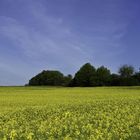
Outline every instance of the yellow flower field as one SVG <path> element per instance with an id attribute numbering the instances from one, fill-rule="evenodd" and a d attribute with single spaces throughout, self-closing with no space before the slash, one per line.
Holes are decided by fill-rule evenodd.
<path id="1" fill-rule="evenodd" d="M 85 88 L 81 88 L 41 87 L 0 87 L 0 140 L 66 140 L 130 140 L 140 140 L 140 87 L 111 87 Z"/>

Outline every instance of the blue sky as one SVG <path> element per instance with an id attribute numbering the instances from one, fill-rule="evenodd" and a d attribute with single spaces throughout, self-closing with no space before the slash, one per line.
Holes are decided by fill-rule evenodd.
<path id="1" fill-rule="evenodd" d="M 78 70 L 80 66 L 87 62 L 89 62 L 96 67 L 103 65 L 111 69 L 112 72 L 117 72 L 118 68 L 123 64 L 132 64 L 137 70 L 140 66 L 139 62 L 140 58 L 139 52 L 140 52 L 140 0 L 0 0 L 0 85 L 22 85 L 28 82 L 30 78 L 44 69 L 55 69 L 59 70 L 65 74 L 73 74 Z"/>

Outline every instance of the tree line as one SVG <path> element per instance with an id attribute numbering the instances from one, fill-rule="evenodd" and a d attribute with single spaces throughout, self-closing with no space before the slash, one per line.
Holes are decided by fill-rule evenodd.
<path id="1" fill-rule="evenodd" d="M 29 84 L 27 85 L 34 86 L 60 86 L 79 87 L 86 87 L 105 86 L 139 86 L 140 84 L 140 71 L 138 71 L 136 72 L 133 66 L 129 65 L 124 65 L 120 67 L 117 74 L 113 73 L 107 68 L 103 66 L 98 67 L 97 69 L 89 63 L 86 63 L 79 69 L 73 77 L 70 74 L 66 76 L 62 73 L 60 71 L 54 70 L 44 70 L 40 73 L 35 76 L 29 80 Z"/>

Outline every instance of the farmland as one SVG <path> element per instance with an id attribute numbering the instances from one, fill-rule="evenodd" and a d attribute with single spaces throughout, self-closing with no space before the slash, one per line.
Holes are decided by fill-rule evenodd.
<path id="1" fill-rule="evenodd" d="M 117 140 L 121 139 L 138 140 L 140 139 L 140 87 L 111 87 L 89 88 L 81 88 L 41 87 L 0 87 L 0 140 L 44 140 L 48 139 L 53 140 L 53 139 L 62 140 L 80 140 L 78 139 L 87 140 Z"/>

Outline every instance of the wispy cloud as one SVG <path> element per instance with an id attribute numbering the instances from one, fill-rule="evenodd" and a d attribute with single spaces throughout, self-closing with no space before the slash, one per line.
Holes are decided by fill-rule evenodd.
<path id="1" fill-rule="evenodd" d="M 33 19 L 34 20 L 39 23 L 39 29 L 37 29 L 35 25 L 35 27 L 30 27 L 23 25 L 21 21 L 19 21 L 16 19 L 8 17 L 0 17 L 2 19 L 3 19 L 4 23 L 0 28 L 1 34 L 4 35 L 17 47 L 28 57 L 35 60 L 38 59 L 43 59 L 50 60 L 52 63 L 54 59 L 60 61 L 69 61 L 70 59 L 78 63 L 82 58 L 83 60 L 89 55 L 85 53 L 87 52 L 85 47 L 82 48 L 83 44 L 79 41 L 78 42 L 78 37 L 67 27 L 61 18 L 54 18 L 46 14 L 42 9 L 43 9 L 43 5 L 38 7 L 32 5 L 29 12 Z M 86 55 L 85 57 L 83 56 Z"/>
<path id="2" fill-rule="evenodd" d="M 0 38 L 4 36 L 11 45 L 7 47 L 13 50 L 13 46 L 16 51 L 19 58 L 19 63 L 14 57 L 14 61 L 12 64 L 17 64 L 21 68 L 17 72 L 16 67 L 12 67 L 11 63 L 11 62 L 7 60 L 9 67 L 7 67 L 1 63 L 0 67 L 4 69 L 8 69 L 9 73 L 18 73 L 19 72 L 18 76 L 27 78 L 27 70 L 30 74 L 30 75 L 39 70 L 48 68 L 53 69 L 59 69 L 67 73 L 74 73 L 79 67 L 81 65 L 86 62 L 91 62 L 97 66 L 103 64 L 114 67 L 110 64 L 114 61 L 114 63 L 118 64 L 117 60 L 123 54 L 126 48 L 124 46 L 122 49 L 122 40 L 125 35 L 127 27 L 127 22 L 121 17 L 122 11 L 117 5 L 107 0 L 108 3 L 103 2 L 103 6 L 97 4 L 99 9 L 93 8 L 93 13 L 87 13 L 91 14 L 93 19 L 88 18 L 89 21 L 86 21 L 87 17 L 81 17 L 84 19 L 78 19 L 71 17 L 68 19 L 74 23 L 70 25 L 67 20 L 63 15 L 57 16 L 48 12 L 49 11 L 46 7 L 48 1 L 37 1 L 29 0 L 31 1 L 24 0 L 26 1 L 18 1 L 19 4 L 24 4 L 25 8 L 22 13 L 24 14 L 24 19 L 17 17 L 5 15 L 0 15 Z M 23 55 L 24 59 L 20 59 L 21 56 L 19 54 Z M 21 69 L 26 69 L 20 73 Z M 72 15 L 78 18 L 78 15 Z M 24 66 L 20 65 L 21 62 Z M 82 24 L 80 23 L 82 20 Z M 12 59 L 12 55 L 10 58 Z M 91 25 L 90 20 L 92 23 Z"/>

